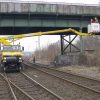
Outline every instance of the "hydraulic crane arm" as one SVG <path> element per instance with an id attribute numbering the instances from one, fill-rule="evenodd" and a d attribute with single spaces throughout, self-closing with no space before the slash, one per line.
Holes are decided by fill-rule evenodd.
<path id="1" fill-rule="evenodd" d="M 57 30 L 53 31 L 43 32 L 39 33 L 42 35 L 48 34 L 48 35 L 60 33 L 61 34 L 62 33 L 66 33 L 67 35 L 67 32 L 71 32 L 75 34 L 76 35 L 84 36 L 88 36 L 92 34 L 93 33 L 85 33 L 79 32 L 73 29 L 70 28 L 68 29 Z"/>
<path id="2" fill-rule="evenodd" d="M 15 41 L 19 39 L 25 38 L 28 37 L 36 36 L 47 35 L 59 34 L 60 32 L 60 34 L 65 33 L 67 34 L 67 32 L 71 32 L 75 34 L 76 35 L 85 36 L 89 36 L 94 34 L 92 33 L 85 33 L 79 32 L 73 29 L 69 28 L 67 29 L 57 30 L 51 31 L 41 32 L 37 32 L 25 34 L 16 35 L 12 36 L 8 36 L 2 37 L 0 38 L 0 42 L 5 45 L 7 45 L 11 44 L 10 40 Z M 9 41 L 9 42 L 8 43 L 8 41 Z"/>
<path id="3" fill-rule="evenodd" d="M 0 39 L 0 43 L 4 44 L 5 45 L 10 45 L 11 43 L 6 40 L 2 39 Z"/>
<path id="4" fill-rule="evenodd" d="M 36 36 L 47 35 L 51 35 L 61 33 L 59 34 L 66 33 L 67 35 L 67 32 L 71 32 L 75 34 L 76 35 L 85 36 L 89 36 L 93 34 L 91 33 L 85 33 L 79 32 L 73 29 L 70 28 L 68 29 L 56 30 L 52 31 L 40 32 L 30 33 L 26 34 L 16 35 L 10 38 L 19 39 L 21 39 L 22 38 Z"/>

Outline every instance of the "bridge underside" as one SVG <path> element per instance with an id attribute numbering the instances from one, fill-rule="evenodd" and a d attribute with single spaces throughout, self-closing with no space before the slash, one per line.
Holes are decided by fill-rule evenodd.
<path id="1" fill-rule="evenodd" d="M 81 26 L 82 32 L 87 32 L 87 26 L 89 23 L 91 18 L 95 16 L 91 15 L 93 16 L 84 15 L 86 16 L 78 15 L 79 16 L 75 15 L 60 15 L 56 14 L 58 15 L 43 14 L 39 14 L 25 13 L 27 14 L 23 13 L 19 14 L 20 13 L 1 13 L 0 16 L 0 34 L 3 35 L 9 35 L 24 34 L 33 32 L 46 31 L 56 30 L 61 29 L 72 28 L 78 31 L 79 31 Z M 69 34 L 74 34 L 72 33 L 66 33 Z M 99 16 L 98 17 L 99 19 Z"/>
<path id="2" fill-rule="evenodd" d="M 70 28 L 68 27 L 0 27 L 0 35 L 10 35 L 23 34 L 32 33 L 36 32 L 40 32 L 41 30 L 41 32 L 48 31 L 57 30 Z M 72 35 L 75 33 L 71 33 L 70 32 L 66 33 L 62 33 L 61 34 L 59 33 L 54 35 L 62 35 L 60 34 L 65 35 Z M 76 30 L 78 31 L 81 29 L 78 27 L 71 27 L 71 28 Z M 87 32 L 87 28 L 82 28 L 82 32 Z"/>

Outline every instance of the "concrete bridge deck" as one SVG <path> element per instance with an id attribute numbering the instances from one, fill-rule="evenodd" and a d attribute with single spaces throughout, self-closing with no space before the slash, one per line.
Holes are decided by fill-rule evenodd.
<path id="1" fill-rule="evenodd" d="M 96 17 L 94 16 L 98 17 L 99 20 L 100 18 L 100 6 L 94 5 L 83 5 L 85 4 L 80 5 L 59 3 L 58 4 L 54 3 L 40 2 L 41 3 L 37 2 L 0 2 L 0 34 L 2 35 L 19 34 L 23 34 L 32 32 L 45 31 L 55 30 L 68 28 L 72 28 L 77 30 L 80 31 L 87 32 L 87 26 L 90 22 L 90 19 Z"/>
<path id="2" fill-rule="evenodd" d="M 77 5 L 73 4 L 63 3 L 59 4 L 61 3 L 54 3 L 40 2 L 41 3 L 37 2 L 36 3 L 34 2 L 0 2 L 0 13 L 34 13 L 49 14 L 54 14 L 69 15 L 93 15 L 97 16 L 100 15 L 100 6 L 98 5 L 89 5 L 83 4 L 79 5 L 75 4 Z"/>

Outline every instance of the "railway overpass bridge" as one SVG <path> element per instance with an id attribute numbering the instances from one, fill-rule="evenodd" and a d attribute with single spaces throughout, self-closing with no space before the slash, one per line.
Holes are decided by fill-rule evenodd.
<path id="1" fill-rule="evenodd" d="M 80 4 L 82 5 L 73 4 L 57 3 L 37 2 L 0 2 L 0 35 L 12 35 L 29 33 L 34 32 L 46 31 L 62 29 L 68 28 L 72 28 L 79 31 L 83 32 L 87 32 L 87 26 L 90 22 L 90 19 L 95 17 L 96 16 L 99 20 L 100 18 L 100 6 L 94 5 L 88 5 Z M 63 42 L 64 38 L 61 34 L 61 47 L 62 55 L 66 49 L 72 42 L 75 38 L 71 41 L 70 42 L 66 41 L 70 44 L 65 48 L 63 46 Z M 72 34 L 74 34 L 69 32 L 67 35 Z M 65 33 L 62 35 L 66 35 Z M 82 52 L 82 47 L 81 50 Z"/>
<path id="2" fill-rule="evenodd" d="M 84 32 L 87 32 L 87 26 L 89 23 L 91 18 L 96 17 L 100 18 L 100 6 L 92 5 L 85 5 L 65 4 L 50 3 L 40 2 L 41 3 L 35 2 L 0 2 L 0 34 L 4 35 L 8 34 L 18 34 L 34 32 L 41 31 L 45 31 L 58 29 L 73 28 L 77 30 L 81 30 L 80 29 Z"/>

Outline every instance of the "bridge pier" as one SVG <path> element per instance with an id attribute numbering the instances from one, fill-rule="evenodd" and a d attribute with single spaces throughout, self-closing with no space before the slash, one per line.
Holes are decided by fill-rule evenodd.
<path id="1" fill-rule="evenodd" d="M 61 55 L 59 55 L 55 57 L 55 60 L 58 65 L 88 65 L 88 63 L 87 58 L 88 60 L 87 56 L 84 51 L 84 46 L 83 37 L 82 36 L 78 37 L 80 38 L 80 45 L 77 46 L 74 44 L 73 43 L 77 37 L 79 35 L 73 35 L 75 36 L 69 35 L 67 35 L 63 34 L 65 35 L 60 35 L 61 43 Z"/>
<path id="2" fill-rule="evenodd" d="M 77 38 L 77 35 L 74 36 L 72 39 L 71 35 L 60 35 L 60 38 L 61 38 L 61 55 L 67 54 L 66 53 L 71 53 L 71 52 L 74 52 L 73 50 L 73 48 L 77 50 L 75 52 L 80 52 L 80 49 L 76 46 L 73 43 L 74 40 Z M 69 37 L 67 38 L 67 37 Z M 72 47 L 74 47 L 72 48 Z M 67 38 L 67 39 L 66 38 Z M 69 38 L 69 39 L 68 38 Z"/>
<path id="3" fill-rule="evenodd" d="M 64 46 L 63 35 L 60 35 L 61 43 L 61 55 L 65 54 L 64 53 L 63 51 L 64 47 L 63 49 Z"/>
<path id="4" fill-rule="evenodd" d="M 80 53 L 83 54 L 84 54 L 84 45 L 83 38 L 84 37 L 80 36 Z M 80 32 L 82 32 L 82 28 L 80 28 Z"/>

